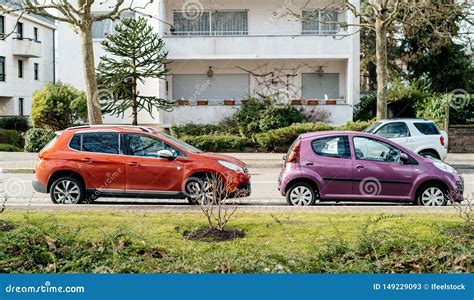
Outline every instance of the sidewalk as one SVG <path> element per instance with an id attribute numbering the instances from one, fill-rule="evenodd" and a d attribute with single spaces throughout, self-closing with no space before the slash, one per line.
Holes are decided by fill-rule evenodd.
<path id="1" fill-rule="evenodd" d="M 33 173 L 34 168 L 37 161 L 37 153 L 11 152 L 0 152 L 0 173 Z M 267 169 L 268 168 L 280 168 L 283 162 L 284 153 L 223 153 L 223 154 L 235 157 L 245 162 L 249 168 Z M 474 153 L 462 154 L 452 153 L 447 156 L 446 162 L 450 164 L 457 169 L 465 169 L 474 170 Z"/>

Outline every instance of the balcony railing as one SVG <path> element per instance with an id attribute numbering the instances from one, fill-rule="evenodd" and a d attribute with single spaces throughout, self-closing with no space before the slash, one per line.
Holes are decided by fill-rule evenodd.
<path id="1" fill-rule="evenodd" d="M 248 31 L 171 31 L 170 33 L 171 35 L 182 36 L 244 36 L 248 35 Z"/>
<path id="2" fill-rule="evenodd" d="M 24 38 L 15 37 L 17 38 L 13 38 L 13 55 L 25 57 L 27 58 L 36 57 L 36 58 L 41 57 L 42 51 L 42 47 L 41 42 L 31 38 Z"/>

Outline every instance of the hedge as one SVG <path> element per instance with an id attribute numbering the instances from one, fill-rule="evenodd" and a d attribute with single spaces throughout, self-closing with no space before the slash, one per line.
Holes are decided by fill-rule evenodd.
<path id="1" fill-rule="evenodd" d="M 256 140 L 259 145 L 268 149 L 269 150 L 285 150 L 300 134 L 309 132 L 322 131 L 334 130 L 334 127 L 322 122 L 318 122 L 314 123 L 295 123 L 290 126 L 282 128 L 272 130 L 262 133 L 256 135 Z"/>
<path id="2" fill-rule="evenodd" d="M 22 149 L 16 146 L 9 144 L 0 143 L 0 151 L 3 152 L 21 152 L 22 150 Z"/>
<path id="3" fill-rule="evenodd" d="M 26 117 L 22 116 L 9 116 L 7 117 L 1 117 L 0 120 L 0 128 L 2 129 L 15 130 L 21 132 L 25 132 L 28 130 L 29 126 L 28 120 Z"/>
<path id="4" fill-rule="evenodd" d="M 249 139 L 244 137 L 233 135 L 201 135 L 199 136 L 185 136 L 181 137 L 181 140 L 194 146 L 204 151 L 218 152 L 229 151 L 231 150 L 236 151 L 240 151 L 247 147 L 252 147 L 256 145 Z"/>
<path id="5" fill-rule="evenodd" d="M 19 146 L 20 144 L 21 138 L 19 134 L 16 130 L 12 130 L 0 129 L 0 143 L 3 144 L 8 144 L 16 146 Z"/>
<path id="6" fill-rule="evenodd" d="M 25 150 L 28 152 L 37 152 L 41 150 L 55 135 L 56 134 L 52 131 L 47 129 L 39 128 L 34 128 L 29 130 L 26 134 L 25 139 Z"/>
<path id="7" fill-rule="evenodd" d="M 337 128 L 337 130 L 346 131 L 362 131 L 366 128 L 371 125 L 375 122 L 375 118 L 374 120 L 364 121 L 355 121 L 357 122 L 350 121 L 343 125 Z"/>
<path id="8" fill-rule="evenodd" d="M 180 138 L 184 136 L 195 136 L 217 134 L 222 132 L 223 131 L 221 126 L 214 124 L 184 124 L 186 125 L 176 126 L 172 126 L 170 130 L 172 135 L 178 138 Z"/>

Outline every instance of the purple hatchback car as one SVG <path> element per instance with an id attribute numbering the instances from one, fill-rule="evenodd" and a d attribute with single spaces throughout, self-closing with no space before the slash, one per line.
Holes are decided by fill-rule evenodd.
<path id="1" fill-rule="evenodd" d="M 285 164 L 279 177 L 279 189 L 282 195 L 286 197 L 288 204 L 295 205 L 308 206 L 320 201 L 365 201 L 411 202 L 425 206 L 437 206 L 446 205 L 449 200 L 458 202 L 463 200 L 463 178 L 450 166 L 440 161 L 422 157 L 405 148 L 379 136 L 371 134 L 356 132 L 344 132 L 332 131 L 302 134 L 294 141 L 285 159 Z"/>

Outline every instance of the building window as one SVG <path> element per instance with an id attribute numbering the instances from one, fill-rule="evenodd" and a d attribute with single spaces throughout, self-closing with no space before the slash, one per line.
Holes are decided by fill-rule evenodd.
<path id="1" fill-rule="evenodd" d="M 39 80 L 39 65 L 38 63 L 34 63 L 34 80 Z"/>
<path id="2" fill-rule="evenodd" d="M 0 16 L 0 38 L 4 36 L 5 32 L 5 17 L 1 15 Z"/>
<path id="3" fill-rule="evenodd" d="M 336 10 L 316 10 L 314 11 L 303 11 L 302 14 L 303 19 L 302 24 L 302 34 L 337 34 L 339 31 L 339 12 Z"/>
<path id="4" fill-rule="evenodd" d="M 116 21 L 108 20 L 110 19 L 94 22 L 93 21 L 92 28 L 92 37 L 95 39 L 103 39 L 107 37 L 107 35 L 116 33 L 115 32 L 114 27 L 119 23 L 120 23 L 122 19 L 130 18 L 133 19 L 135 18 L 135 13 L 133 12 L 124 12 L 123 14 L 122 12 L 120 19 L 114 20 Z M 104 13 L 93 13 L 96 15 L 102 14 Z"/>
<path id="5" fill-rule="evenodd" d="M 34 39 L 37 43 L 39 40 L 38 28 L 36 27 L 33 28 L 34 32 Z"/>
<path id="6" fill-rule="evenodd" d="M 18 76 L 19 78 L 23 78 L 23 62 L 22 60 L 18 60 Z"/>
<path id="7" fill-rule="evenodd" d="M 341 99 L 339 92 L 340 87 L 339 80 L 339 73 L 326 73 L 322 74 L 308 73 L 302 73 L 302 97 L 306 99 Z"/>
<path id="8" fill-rule="evenodd" d="M 6 74 L 5 73 L 5 58 L 6 57 L 0 56 L 0 81 L 5 81 Z"/>
<path id="9" fill-rule="evenodd" d="M 23 37 L 23 23 L 19 22 L 17 24 L 17 37 L 18 39 L 22 39 Z"/>
<path id="10" fill-rule="evenodd" d="M 19 115 L 22 116 L 24 115 L 24 98 L 19 98 Z"/>
<path id="11" fill-rule="evenodd" d="M 207 36 L 214 35 L 212 36 L 231 35 L 248 35 L 248 16 L 247 11 L 207 11 L 195 16 L 190 16 L 190 12 L 175 11 L 173 14 L 174 30 L 173 34 L 180 35 L 200 35 Z"/>

